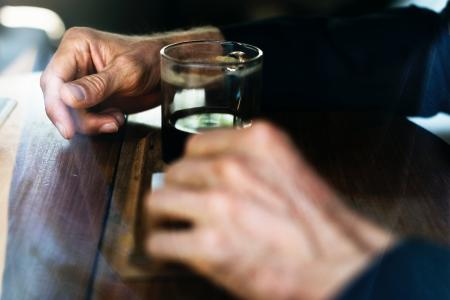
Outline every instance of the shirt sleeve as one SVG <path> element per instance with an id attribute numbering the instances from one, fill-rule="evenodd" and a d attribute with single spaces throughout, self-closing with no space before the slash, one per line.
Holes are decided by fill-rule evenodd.
<path id="1" fill-rule="evenodd" d="M 429 299 L 450 299 L 450 250 L 444 247 L 437 246 L 420 240 L 408 240 L 402 242 L 393 249 L 376 260 L 369 269 L 346 288 L 336 299 L 339 300 L 370 300 L 381 299 L 385 300 L 396 299 L 406 299 L 410 300 Z"/>
<path id="2" fill-rule="evenodd" d="M 443 16 L 427 10 L 414 7 L 389 10 L 365 16 L 349 18 L 320 18 L 286 17 L 225 27 L 221 29 L 226 39 L 252 44 L 261 48 L 264 53 L 264 67 L 263 76 L 264 96 L 262 100 L 262 109 L 266 111 L 287 109 L 328 111 L 341 110 L 387 111 L 407 115 L 432 115 L 439 111 L 449 111 L 450 93 L 449 89 L 450 51 L 448 24 Z"/>

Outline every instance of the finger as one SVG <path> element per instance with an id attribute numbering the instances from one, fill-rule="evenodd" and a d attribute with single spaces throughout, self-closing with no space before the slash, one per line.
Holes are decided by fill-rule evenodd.
<path id="1" fill-rule="evenodd" d="M 182 263 L 192 264 L 193 261 L 197 261 L 203 259 L 202 250 L 199 246 L 197 234 L 197 231 L 156 231 L 151 234 L 146 247 L 151 256 L 158 259 L 174 261 Z"/>
<path id="2" fill-rule="evenodd" d="M 248 169 L 250 167 L 245 159 L 236 155 L 224 155 L 220 157 L 188 157 L 173 164 L 167 168 L 165 179 L 168 184 L 172 184 L 188 186 L 192 188 L 219 187 L 229 184 L 231 187 L 235 187 L 237 183 L 241 186 L 248 183 Z"/>
<path id="3" fill-rule="evenodd" d="M 83 39 L 79 39 L 74 42 L 63 42 L 57 50 L 46 69 L 46 72 L 50 72 L 48 74 L 60 78 L 63 82 L 67 82 L 91 73 L 96 69 L 93 63 L 93 59 L 90 51 L 83 45 L 87 42 Z"/>
<path id="4" fill-rule="evenodd" d="M 215 155 L 222 152 L 231 152 L 250 153 L 252 156 L 257 155 L 263 156 L 267 155 L 266 150 L 277 150 L 288 144 L 288 138 L 272 125 L 264 121 L 256 121 L 251 127 L 238 130 L 231 130 L 233 129 L 212 131 L 205 134 L 195 135 L 188 141 L 185 152 L 186 156 L 198 156 Z M 255 147 L 259 150 L 254 152 Z"/>
<path id="5" fill-rule="evenodd" d="M 114 72 L 117 74 L 113 74 L 110 69 L 105 69 L 104 71 L 94 74 L 82 77 L 82 78 L 64 84 L 61 89 L 60 92 L 62 100 L 69 106 L 76 109 L 86 109 L 94 106 L 101 102 L 114 93 L 119 87 L 118 81 L 120 72 Z"/>
<path id="6" fill-rule="evenodd" d="M 244 195 L 248 198 L 257 199 L 259 203 L 264 205 L 271 210 L 286 211 L 286 205 L 279 201 L 273 201 L 279 197 L 279 181 L 273 178 L 273 173 L 267 174 L 259 161 L 253 161 L 242 157 L 229 155 L 218 158 L 185 158 L 173 164 L 166 170 L 165 181 L 167 185 L 173 185 L 199 189 L 210 189 L 215 188 L 230 193 L 234 191 L 238 194 Z M 217 194 L 210 194 L 211 201 L 220 201 Z M 224 207 L 220 206 L 221 210 Z"/>
<path id="7" fill-rule="evenodd" d="M 102 102 L 114 94 L 130 96 L 134 96 L 141 95 L 157 87 L 159 83 L 159 73 L 155 72 L 155 68 L 144 68 L 142 64 L 133 56 L 121 55 L 109 63 L 105 68 L 97 69 L 97 73 L 82 77 L 67 83 L 61 88 L 61 95 L 64 102 L 71 107 L 79 109 L 92 107 Z"/>
<path id="8" fill-rule="evenodd" d="M 217 154 L 223 152 L 228 151 L 230 148 L 238 146 L 236 140 L 241 132 L 236 130 L 230 129 L 219 129 L 203 134 L 199 134 L 191 136 L 186 145 L 185 156 L 200 157 Z"/>
<path id="9" fill-rule="evenodd" d="M 194 188 L 211 187 L 215 186 L 217 182 L 217 179 L 213 178 L 217 175 L 212 171 L 212 165 L 211 160 L 205 157 L 201 158 L 195 157 L 188 157 L 174 163 L 167 168 L 165 172 L 165 180 L 166 184 L 180 185 L 189 186 Z"/>
<path id="10" fill-rule="evenodd" d="M 92 113 L 85 110 L 73 110 L 73 117 L 75 121 L 76 127 L 78 132 L 90 135 L 94 134 L 107 133 L 114 133 L 118 131 L 120 127 L 124 125 L 125 121 L 125 117 L 123 113 L 116 109 L 111 108 L 100 113 Z"/>
<path id="11" fill-rule="evenodd" d="M 69 110 L 61 99 L 60 91 L 65 82 L 73 79 L 79 75 L 81 76 L 87 73 L 92 67 L 91 59 L 87 59 L 86 55 L 81 55 L 77 61 L 75 52 L 62 46 L 58 49 L 41 77 L 41 86 L 44 96 L 44 101 L 47 114 L 50 119 L 58 129 L 63 137 L 67 139 L 72 138 L 75 132 L 75 127 Z"/>
<path id="12" fill-rule="evenodd" d="M 212 228 L 207 229 L 186 231 L 172 231 L 162 230 L 151 233 L 150 237 L 147 241 L 146 248 L 152 257 L 159 259 L 173 261 L 188 265 L 200 273 L 211 276 L 216 275 L 212 273 L 217 267 L 223 264 L 226 258 L 226 254 L 224 250 L 223 238 L 217 230 Z"/>
<path id="13" fill-rule="evenodd" d="M 75 126 L 68 108 L 61 100 L 58 92 L 64 81 L 55 76 L 47 77 L 42 76 L 42 86 L 44 97 L 44 102 L 45 108 L 47 115 L 63 137 L 66 139 L 71 139 L 75 132 Z"/>
<path id="14" fill-rule="evenodd" d="M 172 187 L 155 191 L 152 193 L 147 201 L 147 210 L 151 222 L 157 222 L 161 220 L 172 219 L 180 219 L 192 222 L 192 223 L 197 224 L 202 222 L 205 223 L 208 219 L 208 199 L 201 193 Z"/>

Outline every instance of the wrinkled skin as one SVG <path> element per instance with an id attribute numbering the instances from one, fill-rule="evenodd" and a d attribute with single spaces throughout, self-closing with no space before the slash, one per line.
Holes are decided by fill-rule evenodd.
<path id="1" fill-rule="evenodd" d="M 171 43 L 195 39 L 223 39 L 218 29 L 207 27 L 183 32 L 176 32 L 146 37 L 134 37 L 103 32 L 87 28 L 71 28 L 65 34 L 57 51 L 41 77 L 41 85 L 44 95 L 46 112 L 48 116 L 58 129 L 62 136 L 70 140 L 76 132 L 87 134 L 114 133 L 124 124 L 124 114 L 142 111 L 159 105 L 160 59 L 159 53 L 162 47 Z"/>
<path id="2" fill-rule="evenodd" d="M 184 158 L 167 169 L 165 187 L 152 193 L 146 201 L 146 215 L 151 224 L 146 245 L 150 255 L 156 258 L 184 263 L 200 273 L 212 279 L 243 298 L 260 299 L 322 299 L 335 296 L 343 286 L 369 264 L 372 259 L 390 246 L 394 239 L 391 235 L 364 220 L 343 205 L 336 194 L 310 167 L 298 154 L 287 136 L 269 124 L 259 122 L 250 129 L 234 131 L 219 131 L 195 136 L 189 141 Z M 168 220 L 190 222 L 192 227 L 186 230 L 171 230 L 157 225 Z"/>

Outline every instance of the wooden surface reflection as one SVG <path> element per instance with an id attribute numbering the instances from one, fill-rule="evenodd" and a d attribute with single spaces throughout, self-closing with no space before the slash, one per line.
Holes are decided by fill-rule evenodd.
<path id="1" fill-rule="evenodd" d="M 313 113 L 287 117 L 284 113 L 273 118 L 286 128 L 294 138 L 304 154 L 319 171 L 343 196 L 349 205 L 386 228 L 397 234 L 420 237 L 450 245 L 450 146 L 425 130 L 410 122 L 406 118 L 383 114 L 357 113 Z"/>
<path id="2" fill-rule="evenodd" d="M 98 299 L 224 299 L 231 298 L 226 292 L 206 280 L 179 266 L 163 265 L 146 256 L 144 249 L 146 222 L 142 206 L 144 197 L 149 191 L 152 173 L 163 171 L 163 163 L 161 159 L 161 147 L 160 130 L 137 122 L 136 118 L 130 117 L 126 129 L 116 176 L 115 188 L 107 221 L 105 234 L 94 279 L 94 285 L 93 298 Z"/>
<path id="3" fill-rule="evenodd" d="M 18 99 L 24 108 L 26 117 L 16 161 L 9 197 L 8 239 L 6 261 L 3 283 L 3 299 L 76 299 L 84 297 L 89 289 L 90 280 L 102 231 L 104 217 L 112 187 L 113 177 L 121 143 L 120 136 L 92 138 L 77 136 L 71 143 L 61 138 L 47 119 L 43 107 L 42 97 L 40 92 L 27 99 Z M 38 83 L 37 77 L 31 83 Z"/>
<path id="4" fill-rule="evenodd" d="M 21 127 L 24 119 L 22 106 L 17 106 L 6 121 L 0 128 L 0 294 L 2 289 L 2 280 L 5 261 L 7 237 L 8 223 L 8 199 L 12 176 L 16 158 L 17 149 L 19 144 Z M 11 86 L 10 81 L 6 82 L 0 79 L 0 90 L 3 97 L 9 96 L 8 92 L 14 95 L 16 92 L 7 89 Z"/>
<path id="5" fill-rule="evenodd" d="M 3 283 L 3 299 L 74 299 L 84 298 L 107 299 L 230 299 L 228 294 L 208 281 L 180 267 L 163 265 L 148 258 L 142 250 L 146 219 L 142 212 L 142 200 L 150 186 L 151 174 L 164 168 L 160 158 L 160 133 L 157 128 L 136 122 L 136 117 L 131 117 L 122 132 L 116 135 L 93 138 L 78 136 L 71 142 L 64 141 L 46 118 L 43 108 L 42 97 L 36 88 L 34 94 L 20 98 L 27 111 L 22 136 L 16 156 L 15 168 L 9 196 L 8 239 L 5 276 Z M 450 147 L 436 137 L 401 117 L 363 113 L 290 113 L 272 113 L 268 117 L 288 130 L 305 156 L 340 193 L 350 206 L 391 231 L 401 235 L 415 235 L 450 245 Z M 148 121 L 155 124 L 156 116 L 152 115 Z M 38 77 L 34 77 L 32 85 L 37 85 Z"/>

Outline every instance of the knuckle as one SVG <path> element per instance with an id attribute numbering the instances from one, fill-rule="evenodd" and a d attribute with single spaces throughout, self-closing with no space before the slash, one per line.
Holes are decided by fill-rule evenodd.
<path id="1" fill-rule="evenodd" d="M 209 191 L 207 195 L 207 208 L 210 213 L 214 215 L 222 214 L 223 213 L 228 210 L 229 202 L 230 204 L 230 199 L 227 194 L 223 191 Z"/>
<path id="2" fill-rule="evenodd" d="M 97 40 L 98 37 L 94 35 L 95 30 L 87 27 L 72 27 L 66 31 L 60 44 L 58 51 L 66 52 L 71 52 L 75 51 L 79 55 L 83 55 L 87 56 L 88 53 L 90 53 L 90 45 L 89 47 L 91 41 Z"/>
<path id="3" fill-rule="evenodd" d="M 173 193 L 170 193 L 168 190 L 164 189 L 157 189 L 155 190 L 150 191 L 152 192 L 148 192 L 145 198 L 144 208 L 148 211 L 154 211 L 159 209 L 160 205 L 164 203 L 164 199 L 170 198 Z"/>
<path id="4" fill-rule="evenodd" d="M 106 91 L 107 85 L 106 79 L 98 74 L 94 74 L 88 77 L 87 76 L 87 81 L 90 86 L 91 90 L 92 90 L 100 97 L 102 97 Z"/>
<path id="5" fill-rule="evenodd" d="M 241 159 L 239 157 L 235 156 L 229 156 L 219 159 L 217 159 L 214 165 L 214 170 L 217 174 L 223 178 L 229 179 L 236 178 L 243 172 L 243 163 Z"/>
<path id="6" fill-rule="evenodd" d="M 95 125 L 95 123 L 91 122 L 87 119 L 85 119 L 82 115 L 76 114 L 73 115 L 73 120 L 75 124 L 77 132 L 89 135 L 96 134 L 98 129 Z"/>
<path id="7" fill-rule="evenodd" d="M 172 183 L 179 184 L 180 182 L 184 182 L 184 181 L 191 173 L 190 174 L 191 163 L 185 160 L 177 160 L 170 165 L 166 167 L 164 171 L 165 175 L 164 176 L 164 182 L 168 183 Z M 158 191 L 166 190 L 164 188 L 162 189 L 158 189 Z"/>
<path id="8" fill-rule="evenodd" d="M 40 86 L 42 91 L 45 91 L 47 80 L 47 76 L 45 72 L 40 76 Z"/>
<path id="9" fill-rule="evenodd" d="M 71 27 L 65 32 L 64 37 L 69 38 L 75 38 L 84 37 L 91 34 L 92 29 L 85 27 Z"/>
<path id="10" fill-rule="evenodd" d="M 199 245 L 207 254 L 209 265 L 216 272 L 227 273 L 229 269 L 229 265 L 232 261 L 235 256 L 232 248 L 227 241 L 227 235 L 216 229 L 204 229 L 198 237 L 199 241 L 198 240 Z"/>
<path id="11" fill-rule="evenodd" d="M 76 123 L 77 127 L 77 131 L 84 134 L 88 134 L 89 135 L 94 133 L 95 131 L 95 129 L 86 122 L 80 121 L 79 121 Z"/>
<path id="12" fill-rule="evenodd" d="M 188 139 L 185 146 L 185 153 L 189 153 L 193 152 L 193 149 L 195 149 L 199 140 L 202 138 L 201 135 L 199 135 L 193 134 L 195 135 L 191 135 Z"/>
<path id="13" fill-rule="evenodd" d="M 199 236 L 199 241 L 198 241 L 202 248 L 213 251 L 216 249 L 221 249 L 223 244 L 223 239 L 221 235 L 219 234 L 217 230 L 211 229 L 207 229 L 209 230 L 204 230 Z"/>
<path id="14" fill-rule="evenodd" d="M 124 66 L 134 66 L 137 64 L 136 60 L 134 56 L 127 53 L 125 54 L 123 54 L 116 57 L 115 61 L 117 65 Z"/>
<path id="15" fill-rule="evenodd" d="M 144 67 L 139 57 L 130 53 L 126 53 L 119 56 L 115 59 L 115 64 L 119 67 L 125 70 L 128 76 L 131 76 L 135 78 L 141 76 L 144 70 Z"/>
<path id="16" fill-rule="evenodd" d="M 265 144 L 268 143 L 272 143 L 280 139 L 281 135 L 280 131 L 271 124 L 267 122 L 261 121 L 263 122 L 257 122 L 248 132 L 250 136 L 252 141 L 256 143 L 261 143 Z"/>
<path id="17" fill-rule="evenodd" d="M 115 60 L 116 67 L 121 69 L 124 74 L 127 74 L 124 77 L 126 81 L 124 85 L 129 90 L 138 93 L 146 88 L 146 82 L 150 80 L 145 76 L 146 72 L 143 64 L 141 61 L 142 59 L 131 53 L 129 53 L 118 56 Z"/>
<path id="18" fill-rule="evenodd" d="M 151 193 L 147 193 L 144 197 L 144 206 L 143 204 L 144 211 L 148 212 L 152 212 L 154 209 L 154 203 L 153 199 L 155 196 L 157 192 L 156 191 Z"/>
<path id="19" fill-rule="evenodd" d="M 53 120 L 53 118 L 55 115 L 54 108 L 52 106 L 46 105 L 45 106 L 45 110 L 47 117 L 51 120 Z"/>

